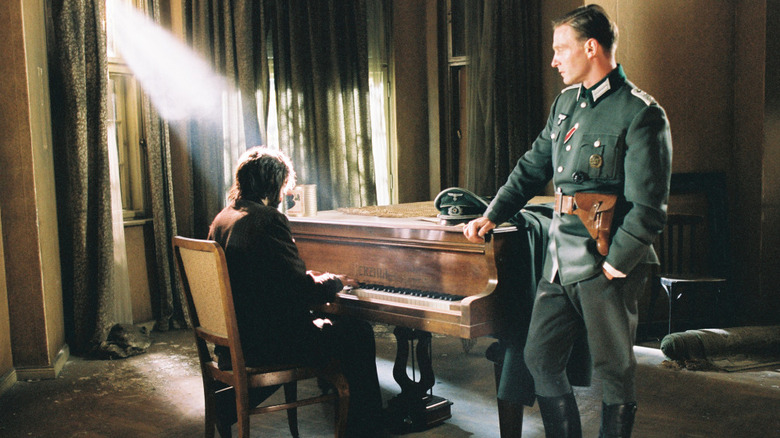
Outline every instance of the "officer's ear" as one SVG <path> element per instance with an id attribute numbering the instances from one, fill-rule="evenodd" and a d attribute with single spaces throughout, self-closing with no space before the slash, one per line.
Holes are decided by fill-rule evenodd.
<path id="1" fill-rule="evenodd" d="M 590 38 L 585 42 L 584 47 L 584 48 L 587 58 L 591 58 L 597 55 L 599 45 L 598 41 L 594 38 Z"/>

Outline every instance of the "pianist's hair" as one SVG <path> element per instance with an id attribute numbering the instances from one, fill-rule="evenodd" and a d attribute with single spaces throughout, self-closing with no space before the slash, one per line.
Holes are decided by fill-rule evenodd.
<path id="1" fill-rule="evenodd" d="M 265 147 L 253 147 L 245 152 L 239 159 L 233 184 L 228 195 L 230 201 L 242 199 L 259 202 L 267 198 L 268 206 L 278 207 L 282 190 L 286 191 L 293 188 L 296 183 L 296 175 L 290 159 L 283 152 Z"/>
<path id="2" fill-rule="evenodd" d="M 588 39 L 593 38 L 602 46 L 606 53 L 612 53 L 617 44 L 618 36 L 618 27 L 609 17 L 604 9 L 600 5 L 590 4 L 591 5 L 582 6 L 560 17 L 552 22 L 553 30 L 562 25 L 569 25 L 575 30 L 583 41 Z"/>

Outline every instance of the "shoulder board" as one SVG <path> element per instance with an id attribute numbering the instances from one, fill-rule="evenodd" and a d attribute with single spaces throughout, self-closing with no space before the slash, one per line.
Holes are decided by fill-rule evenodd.
<path id="1" fill-rule="evenodd" d="M 653 104 L 656 103 L 655 99 L 651 96 L 645 92 L 637 88 L 633 88 L 631 91 L 632 95 L 633 95 L 642 100 L 648 106 Z"/>
<path id="2" fill-rule="evenodd" d="M 574 89 L 578 89 L 580 86 L 580 84 L 576 84 L 569 86 L 561 90 L 561 94 L 565 93 L 567 91 Z"/>

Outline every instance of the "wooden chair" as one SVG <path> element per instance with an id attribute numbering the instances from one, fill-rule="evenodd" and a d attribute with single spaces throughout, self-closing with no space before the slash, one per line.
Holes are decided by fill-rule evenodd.
<path id="1" fill-rule="evenodd" d="M 703 313 L 710 316 L 697 319 L 716 328 L 719 322 L 719 304 L 721 292 L 725 287 L 727 279 L 710 275 L 706 262 L 705 251 L 709 246 L 707 240 L 703 237 L 704 220 L 702 216 L 687 214 L 669 214 L 666 228 L 657 241 L 657 247 L 661 265 L 652 285 L 650 304 L 648 315 L 652 315 L 661 288 L 666 292 L 668 299 L 668 334 L 674 329 L 674 317 L 675 303 L 687 297 L 688 323 L 694 326 L 687 328 L 697 328 L 696 313 Z M 706 309 L 701 309 L 702 294 L 708 290 L 714 293 Z"/>
<path id="2" fill-rule="evenodd" d="M 201 368 L 205 399 L 205 436 L 212 438 L 217 420 L 215 394 L 227 385 L 235 389 L 235 401 L 239 435 L 243 438 L 249 437 L 250 428 L 249 415 L 287 410 L 289 426 L 293 437 L 298 437 L 297 418 L 297 407 L 336 399 L 335 438 L 343 436 L 346 425 L 349 397 L 349 391 L 347 381 L 334 364 L 324 368 L 307 367 L 294 364 L 255 368 L 246 366 L 240 342 L 232 294 L 224 252 L 217 242 L 205 240 L 190 239 L 177 236 L 173 238 L 174 251 L 192 321 Z M 249 389 L 279 386 L 285 385 L 285 403 L 254 407 L 249 405 Z M 297 380 L 319 378 L 331 383 L 337 392 L 297 400 Z M 220 370 L 209 350 L 210 344 L 228 347 L 230 351 L 232 370 Z M 219 429 L 221 437 L 230 437 L 230 425 Z"/>

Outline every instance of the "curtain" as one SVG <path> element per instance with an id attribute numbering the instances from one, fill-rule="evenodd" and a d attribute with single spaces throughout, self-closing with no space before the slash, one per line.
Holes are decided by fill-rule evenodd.
<path id="1" fill-rule="evenodd" d="M 133 323 L 132 305 L 124 224 L 124 215 L 122 203 L 118 150 L 116 143 L 115 126 L 111 121 L 108 125 L 107 137 L 108 141 L 107 147 L 109 163 L 109 172 L 111 184 L 110 190 L 112 222 L 113 250 L 113 279 L 114 298 L 113 303 L 113 315 L 116 322 L 129 324 Z"/>
<path id="2" fill-rule="evenodd" d="M 50 23 L 49 41 L 50 83 L 58 211 L 62 267 L 62 277 L 67 341 L 74 353 L 94 351 L 107 337 L 109 331 L 114 324 L 114 242 L 112 229 L 111 188 L 107 139 L 107 88 L 108 78 L 105 34 L 101 24 L 103 13 L 103 0 L 52 0 L 47 4 Z"/>
<path id="3" fill-rule="evenodd" d="M 168 123 L 160 117 L 148 94 L 142 93 L 142 112 L 144 116 L 144 136 L 146 143 L 148 166 L 150 202 L 153 221 L 157 296 L 153 301 L 153 311 L 157 319 L 155 329 L 166 330 L 170 328 L 187 326 L 189 317 L 183 294 L 183 290 L 175 271 L 171 242 L 173 237 L 178 234 L 174 201 L 170 133 Z M 159 24 L 161 16 L 159 0 L 146 0 L 146 12 L 151 20 Z"/>
<path id="4" fill-rule="evenodd" d="M 543 126 L 545 118 L 540 86 L 541 67 L 540 50 L 538 42 L 540 33 L 539 1 L 496 0 L 488 1 L 467 2 L 467 51 L 469 56 L 471 76 L 468 87 L 468 103 L 466 167 L 466 188 L 483 195 L 493 195 L 504 182 L 520 157 L 529 148 Z"/>
<path id="5" fill-rule="evenodd" d="M 365 0 L 338 0 L 318 1 L 296 0 L 277 0 L 272 2 L 274 72 L 280 147 L 291 157 L 297 168 L 299 184 L 317 184 L 318 208 L 327 210 L 338 207 L 376 205 L 376 193 L 372 155 L 368 76 L 367 31 Z"/>
<path id="6" fill-rule="evenodd" d="M 206 234 L 211 221 L 224 204 L 225 195 L 232 180 L 232 171 L 238 154 L 247 147 L 266 143 L 265 132 L 270 95 L 269 37 L 271 41 L 280 148 L 292 158 L 300 184 L 317 184 L 318 209 L 322 210 L 343 206 L 374 205 L 376 200 L 371 142 L 367 56 L 366 11 L 364 1 L 208 0 L 185 0 L 185 10 L 188 41 L 195 51 L 204 56 L 217 72 L 229 80 L 234 90 L 225 96 L 225 120 L 199 119 L 191 121 L 188 136 L 193 165 L 195 236 Z"/>
<path id="7" fill-rule="evenodd" d="M 188 129 L 188 146 L 192 160 L 193 199 L 192 206 L 195 237 L 205 238 L 212 220 L 225 204 L 226 194 L 232 182 L 232 170 L 239 154 L 248 147 L 264 144 L 265 115 L 268 104 L 268 95 L 260 93 L 268 88 L 268 65 L 266 51 L 263 5 L 262 1 L 238 0 L 184 0 L 187 40 L 191 47 L 211 65 L 215 73 L 227 79 L 230 86 L 223 96 L 222 117 L 194 118 L 190 121 Z M 261 95 L 259 107 L 257 95 Z"/>

